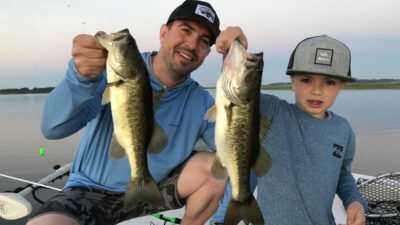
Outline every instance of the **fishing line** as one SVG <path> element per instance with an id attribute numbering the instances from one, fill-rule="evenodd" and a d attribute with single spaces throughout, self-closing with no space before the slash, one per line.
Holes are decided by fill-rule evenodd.
<path id="1" fill-rule="evenodd" d="M 71 11 L 74 15 L 79 21 L 89 32 L 91 34 L 94 36 L 95 35 L 95 31 L 94 33 L 93 30 L 89 28 L 89 27 L 83 19 L 83 18 L 78 15 L 72 6 L 73 5 L 66 0 L 63 0 L 67 7 L 69 7 Z"/>

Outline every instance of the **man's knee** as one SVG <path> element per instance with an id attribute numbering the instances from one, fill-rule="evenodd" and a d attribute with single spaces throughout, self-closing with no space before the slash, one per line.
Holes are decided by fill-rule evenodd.
<path id="1" fill-rule="evenodd" d="M 222 197 L 226 183 L 227 183 L 227 179 L 219 180 L 213 177 L 211 173 L 211 167 L 215 157 L 215 153 L 209 152 L 199 152 L 194 155 L 188 162 L 181 174 L 178 181 L 178 195 L 185 198 L 195 192 L 201 188 L 204 189 L 204 188 L 208 189 L 210 195 L 218 196 L 218 198 L 220 194 Z M 217 193 L 217 195 L 214 194 Z"/>
<path id="2" fill-rule="evenodd" d="M 205 181 L 204 185 L 209 187 L 208 188 L 211 194 L 212 192 L 216 198 L 222 198 L 225 188 L 228 179 L 218 179 L 213 176 L 211 172 L 211 168 L 214 161 L 215 155 L 215 153 L 208 152 L 204 152 L 204 154 L 200 155 L 199 156 L 199 163 L 201 166 L 205 176 Z"/>

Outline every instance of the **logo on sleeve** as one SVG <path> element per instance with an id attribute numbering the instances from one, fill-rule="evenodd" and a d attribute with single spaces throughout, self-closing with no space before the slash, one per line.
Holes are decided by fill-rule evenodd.
<path id="1" fill-rule="evenodd" d="M 316 51 L 315 60 L 315 64 L 331 66 L 332 64 L 333 51 L 334 50 L 330 49 L 317 48 Z"/>
<path id="2" fill-rule="evenodd" d="M 342 159 L 343 148 L 342 146 L 337 144 L 333 144 L 333 146 L 335 149 L 332 153 L 333 156 L 340 159 L 341 157 Z"/>
<path id="3" fill-rule="evenodd" d="M 211 22 L 212 23 L 213 23 L 215 18 L 215 14 L 209 7 L 202 5 L 198 4 L 196 10 L 195 9 L 195 14 L 199 15 L 205 18 Z"/>

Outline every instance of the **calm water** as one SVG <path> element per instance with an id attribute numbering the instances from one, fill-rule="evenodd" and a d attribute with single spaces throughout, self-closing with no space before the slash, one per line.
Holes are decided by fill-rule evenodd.
<path id="1" fill-rule="evenodd" d="M 0 135 L 0 173 L 31 180 L 38 180 L 51 172 L 54 164 L 62 165 L 71 161 L 80 138 L 80 133 L 61 140 L 45 140 L 40 131 L 40 124 L 42 111 L 46 94 L 33 94 L 31 95 L 0 95 L 0 122 L 1 126 Z M 357 146 L 356 155 L 353 165 L 353 172 L 371 175 L 394 171 L 400 171 L 400 149 L 398 145 L 400 138 L 400 90 L 344 90 L 338 97 L 332 111 L 348 119 L 352 125 L 357 137 L 356 142 Z M 24 185 L 19 182 L 0 177 L 0 193 Z M 294 102 L 294 96 L 292 91 L 266 91 L 290 102 Z M 39 154 L 40 147 L 44 147 L 46 151 L 44 156 Z M 209 91 L 214 95 L 216 90 Z"/>

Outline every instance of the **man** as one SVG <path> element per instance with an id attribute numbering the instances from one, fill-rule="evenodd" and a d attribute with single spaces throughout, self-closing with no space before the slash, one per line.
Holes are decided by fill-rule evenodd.
<path id="1" fill-rule="evenodd" d="M 190 73 L 201 65 L 214 43 L 218 52 L 226 54 L 232 41 L 237 38 L 247 47 L 247 41 L 240 27 L 229 27 L 220 34 L 218 16 L 210 4 L 202 1 L 186 1 L 173 11 L 168 20 L 160 29 L 160 40 L 161 46 L 158 52 L 141 53 L 147 66 L 153 90 L 159 91 L 161 99 L 155 113 L 155 119 L 168 136 L 168 144 L 160 154 L 154 155 L 148 154 L 148 165 L 151 174 L 158 184 L 164 199 L 164 207 L 158 207 L 140 203 L 135 209 L 126 211 L 122 209 L 123 200 L 130 173 L 130 167 L 127 160 L 117 161 L 110 158 L 108 154 L 108 148 L 113 132 L 113 126 L 110 105 L 101 105 L 101 98 L 106 85 L 106 51 L 91 35 L 78 35 L 73 42 L 72 57 L 65 78 L 49 95 L 45 104 L 42 123 L 42 132 L 48 139 L 57 139 L 66 137 L 85 127 L 72 165 L 70 178 L 62 192 L 47 202 L 28 223 L 28 225 L 62 224 L 115 224 L 125 220 L 159 211 L 178 208 L 185 206 L 185 215 L 181 224 L 204 224 L 217 209 L 219 200 L 223 196 L 226 180 L 215 180 L 209 172 L 215 154 L 209 152 L 193 153 L 192 149 L 196 141 L 201 137 L 214 151 L 214 126 L 203 119 L 205 113 L 214 103 L 213 98 L 194 81 L 190 77 Z"/>

